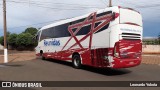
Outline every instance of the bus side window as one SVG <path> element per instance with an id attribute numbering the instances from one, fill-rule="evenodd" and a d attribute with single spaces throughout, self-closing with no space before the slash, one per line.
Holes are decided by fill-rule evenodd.
<path id="1" fill-rule="evenodd" d="M 69 25 L 72 25 L 72 22 L 70 22 Z"/>

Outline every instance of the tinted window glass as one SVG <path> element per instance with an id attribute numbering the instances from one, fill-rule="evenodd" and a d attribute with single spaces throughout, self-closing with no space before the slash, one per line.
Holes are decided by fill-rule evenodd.
<path id="1" fill-rule="evenodd" d="M 109 24 L 106 25 L 96 32 L 97 33 L 102 31 L 108 28 L 109 26 Z"/>
<path id="2" fill-rule="evenodd" d="M 84 21 L 86 19 L 84 18 L 77 20 L 72 22 L 72 24 L 76 24 Z"/>
<path id="3" fill-rule="evenodd" d="M 40 40 L 51 38 L 54 38 L 54 28 L 50 28 L 48 29 L 42 30 L 42 32 Z"/>
<path id="4" fill-rule="evenodd" d="M 73 28 L 75 29 L 72 29 L 73 33 L 77 30 L 77 28 Z"/>
<path id="5" fill-rule="evenodd" d="M 109 12 L 105 12 L 97 14 L 96 17 L 99 17 L 105 15 L 112 13 L 112 11 L 107 11 Z"/>
<path id="6" fill-rule="evenodd" d="M 68 30 L 68 27 L 69 23 L 61 25 L 55 27 L 54 34 L 55 39 L 56 38 L 61 37 L 65 37 L 70 36 L 70 34 Z"/>
<path id="7" fill-rule="evenodd" d="M 103 22 L 96 22 L 94 28 L 95 28 L 101 23 Z"/>
<path id="8" fill-rule="evenodd" d="M 79 35 L 84 35 L 90 32 L 91 26 L 92 25 L 90 25 L 82 27 L 78 33 L 76 34 Z"/>

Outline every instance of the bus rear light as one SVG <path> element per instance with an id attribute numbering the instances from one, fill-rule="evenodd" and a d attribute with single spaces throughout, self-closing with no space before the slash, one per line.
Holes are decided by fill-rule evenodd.
<path id="1" fill-rule="evenodd" d="M 113 20 L 115 20 L 118 16 L 119 18 L 119 13 L 115 13 L 114 11 L 113 16 Z"/>
<path id="2" fill-rule="evenodd" d="M 115 13 L 115 17 L 116 19 L 119 15 L 119 13 Z"/>
<path id="3" fill-rule="evenodd" d="M 119 55 L 117 45 L 119 44 L 115 44 L 114 51 L 114 56 L 118 58 L 119 58 Z"/>

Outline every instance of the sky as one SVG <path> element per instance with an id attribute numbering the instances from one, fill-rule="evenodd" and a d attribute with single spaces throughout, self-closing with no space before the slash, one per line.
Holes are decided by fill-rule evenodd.
<path id="1" fill-rule="evenodd" d="M 45 25 L 50 24 L 58 20 L 75 17 L 78 16 L 82 15 L 105 8 L 108 6 L 108 1 L 110 0 L 6 0 L 7 2 L 7 30 L 12 33 L 20 33 L 24 31 L 27 27 L 34 27 L 39 28 L 44 26 Z M 160 1 L 156 0 L 113 0 L 112 4 L 114 5 L 112 6 L 121 6 L 133 8 L 141 13 L 143 18 L 143 29 L 144 27 L 143 37 L 157 37 L 160 33 Z M 4 0 L 0 0 L 0 36 L 4 35 L 3 34 L 3 14 L 2 1 Z"/>

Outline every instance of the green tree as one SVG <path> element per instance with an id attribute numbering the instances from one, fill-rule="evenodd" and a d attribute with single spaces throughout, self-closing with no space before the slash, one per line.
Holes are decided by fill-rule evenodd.
<path id="1" fill-rule="evenodd" d="M 160 46 L 160 32 L 158 36 L 159 44 Z"/>
<path id="2" fill-rule="evenodd" d="M 16 46 L 17 36 L 17 34 L 13 33 L 14 34 L 10 34 L 8 38 L 8 44 L 14 47 Z"/>
<path id="3" fill-rule="evenodd" d="M 11 33 L 8 31 L 7 32 L 6 36 L 9 37 Z"/>
<path id="4" fill-rule="evenodd" d="M 17 36 L 16 45 L 23 46 L 27 46 L 32 45 L 32 35 L 29 33 L 22 33 Z"/>
<path id="5" fill-rule="evenodd" d="M 24 50 L 28 49 L 33 50 L 33 48 L 35 45 L 35 44 L 32 40 L 33 36 L 29 33 L 22 33 L 18 35 L 16 41 L 16 45 L 18 50 Z"/>
<path id="6" fill-rule="evenodd" d="M 4 37 L 2 35 L 0 38 L 0 44 L 3 45 L 4 45 Z"/>
<path id="7" fill-rule="evenodd" d="M 30 27 L 26 29 L 23 33 L 29 33 L 34 36 L 37 32 L 38 30 L 37 29 L 33 27 Z"/>
<path id="8" fill-rule="evenodd" d="M 4 36 L 1 36 L 0 39 L 0 44 L 3 45 L 4 45 Z M 10 34 L 9 30 L 6 35 L 7 36 L 7 40 Z M 8 43 L 8 42 L 7 41 L 7 43 Z"/>

